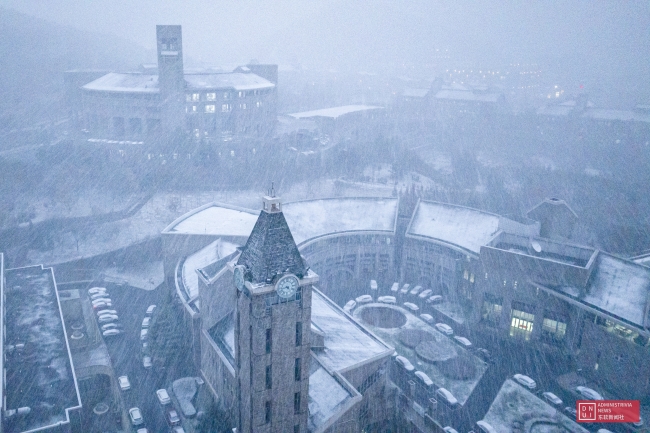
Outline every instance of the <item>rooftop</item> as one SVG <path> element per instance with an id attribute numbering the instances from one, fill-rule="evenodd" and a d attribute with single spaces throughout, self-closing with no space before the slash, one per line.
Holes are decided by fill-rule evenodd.
<path id="1" fill-rule="evenodd" d="M 237 245 L 229 242 L 218 239 L 195 253 L 187 257 L 183 263 L 182 274 L 183 283 L 188 299 L 195 299 L 199 295 L 197 270 L 201 269 L 231 254 L 236 251 Z"/>
<path id="2" fill-rule="evenodd" d="M 457 246 L 462 249 L 473 253 L 478 254 L 481 246 L 485 245 L 499 232 L 499 216 L 497 215 L 474 209 L 465 207 L 435 202 L 420 201 L 417 207 L 407 231 L 407 236 L 422 237 L 438 240 L 445 243 Z"/>
<path id="3" fill-rule="evenodd" d="M 158 83 L 158 75 L 135 73 L 117 73 L 111 72 L 81 87 L 86 90 L 97 91 L 124 92 L 132 92 L 157 94 L 159 92 Z"/>
<path id="4" fill-rule="evenodd" d="M 240 237 L 248 238 L 257 220 L 259 213 L 251 210 L 218 203 L 209 203 L 185 214 L 178 218 L 163 230 L 163 233 L 170 233 Z"/>
<path id="5" fill-rule="evenodd" d="M 69 410 L 80 407 L 80 399 L 70 351 L 66 337 L 56 285 L 52 269 L 39 266 L 6 270 L 5 275 L 3 322 L 5 331 L 4 350 L 6 375 L 4 384 L 6 395 L 4 410 L 16 409 L 29 406 L 32 410 L 26 415 L 16 415 L 12 418 L 5 420 L 6 431 L 24 431 L 69 422 Z"/>
<path id="6" fill-rule="evenodd" d="M 317 360 L 312 360 L 310 366 L 309 389 L 309 416 L 308 423 L 309 431 L 317 431 L 327 423 L 332 421 L 332 418 L 338 413 L 344 412 L 350 404 L 354 403 L 354 395 L 342 384 L 340 379 L 333 374 L 331 374 L 319 364 Z"/>
<path id="7" fill-rule="evenodd" d="M 534 431 L 576 433 L 588 433 L 588 431 L 566 416 L 512 380 L 508 378 L 503 384 L 483 420 L 489 424 L 499 433 L 510 433 L 519 425 L 523 427 L 520 431 L 529 432 Z"/>
<path id="8" fill-rule="evenodd" d="M 187 84 L 188 90 L 197 89 L 233 89 L 238 91 L 266 89 L 270 89 L 276 87 L 273 83 L 253 73 L 245 73 L 234 72 L 230 73 L 185 73 L 185 80 Z"/>
<path id="9" fill-rule="evenodd" d="M 359 105 L 346 105 L 348 106 L 343 106 L 327 108 L 291 114 L 289 116 L 299 119 L 303 118 L 322 117 L 335 119 L 344 115 L 351 113 L 382 109 L 384 108 L 379 106 Z"/>
<path id="10" fill-rule="evenodd" d="M 469 90 L 445 89 L 441 89 L 435 95 L 435 99 L 454 100 L 467 101 L 497 103 L 502 96 L 500 93 L 479 93 Z"/>

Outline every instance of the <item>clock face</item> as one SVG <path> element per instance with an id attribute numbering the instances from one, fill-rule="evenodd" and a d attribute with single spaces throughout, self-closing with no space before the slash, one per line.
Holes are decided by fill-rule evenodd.
<path id="1" fill-rule="evenodd" d="M 288 275 L 281 278 L 276 284 L 276 290 L 279 296 L 286 299 L 294 296 L 299 286 L 299 282 L 298 278 L 292 275 Z"/>
<path id="2" fill-rule="evenodd" d="M 245 281 L 244 278 L 244 267 L 240 265 L 234 267 L 234 282 L 238 290 L 243 290 Z"/>

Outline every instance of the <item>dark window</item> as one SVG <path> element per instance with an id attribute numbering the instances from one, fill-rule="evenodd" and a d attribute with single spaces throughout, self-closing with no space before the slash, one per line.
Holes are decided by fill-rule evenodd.
<path id="1" fill-rule="evenodd" d="M 296 346 L 301 346 L 302 344 L 302 324 L 301 322 L 297 322 L 296 325 L 296 331 L 295 335 L 296 341 Z"/>
<path id="2" fill-rule="evenodd" d="M 266 354 L 271 353 L 272 341 L 272 339 L 271 328 L 267 328 L 269 329 L 266 329 Z"/>
<path id="3" fill-rule="evenodd" d="M 271 365 L 267 365 L 269 366 L 266 366 L 266 389 L 271 389 L 272 387 L 272 374 Z"/>
<path id="4" fill-rule="evenodd" d="M 295 364 L 294 371 L 295 381 L 300 381 L 301 379 L 301 358 L 296 358 L 295 360 Z"/>
<path id="5" fill-rule="evenodd" d="M 298 424 L 296 425 L 294 425 L 294 433 L 300 433 L 300 425 Z"/>
<path id="6" fill-rule="evenodd" d="M 296 414 L 300 413 L 301 400 L 301 396 L 300 392 L 294 394 L 294 413 Z"/>
<path id="7" fill-rule="evenodd" d="M 271 420 L 271 401 L 267 401 L 265 404 L 265 423 L 269 423 Z"/>

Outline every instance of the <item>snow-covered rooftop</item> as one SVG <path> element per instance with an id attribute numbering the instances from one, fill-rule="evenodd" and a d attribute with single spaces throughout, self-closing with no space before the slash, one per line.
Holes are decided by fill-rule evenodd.
<path id="1" fill-rule="evenodd" d="M 337 413 L 341 411 L 352 398 L 350 392 L 334 377 L 315 361 L 311 364 L 317 366 L 310 374 L 309 381 L 309 417 L 308 422 L 310 431 L 315 431 L 325 423 Z"/>
<path id="2" fill-rule="evenodd" d="M 346 114 L 365 111 L 382 109 L 384 108 L 379 106 L 359 105 L 349 105 L 345 106 L 334 107 L 297 113 L 289 114 L 289 116 L 299 119 L 301 118 L 322 117 L 332 118 L 335 119 Z"/>
<path id="3" fill-rule="evenodd" d="M 183 284 L 189 299 L 197 298 L 199 293 L 198 284 L 198 276 L 196 271 L 205 267 L 224 257 L 225 257 L 235 252 L 238 245 L 218 239 L 195 253 L 187 257 L 183 263 L 182 274 Z"/>
<path id="4" fill-rule="evenodd" d="M 185 80 L 189 90 L 196 89 L 224 89 L 245 90 L 270 89 L 276 87 L 273 83 L 255 74 L 249 73 L 243 73 L 234 72 L 230 73 L 201 73 L 185 74 Z"/>
<path id="5" fill-rule="evenodd" d="M 575 107 L 570 105 L 549 105 L 541 107 L 537 110 L 537 115 L 552 116 L 567 116 L 576 109 Z"/>
<path id="6" fill-rule="evenodd" d="M 158 75 L 135 73 L 115 73 L 111 72 L 81 87 L 86 90 L 97 91 L 124 92 L 155 93 L 159 93 L 158 82 Z"/>
<path id="7" fill-rule="evenodd" d="M 438 240 L 450 244 L 455 245 L 465 250 L 478 254 L 481 246 L 485 245 L 499 232 L 499 216 L 489 213 L 474 209 L 442 203 L 421 201 L 418 205 L 410 225 L 407 231 L 407 235 L 425 237 Z"/>
<path id="8" fill-rule="evenodd" d="M 430 89 L 422 88 L 405 88 L 403 94 L 404 97 L 411 98 L 423 98 L 429 93 Z"/>
<path id="9" fill-rule="evenodd" d="M 588 433 L 588 431 L 566 416 L 512 380 L 508 378 L 503 384 L 483 419 L 499 433 L 509 433 L 515 430 L 517 426 L 521 426 L 520 431 L 560 432 L 581 433 Z"/>
<path id="10" fill-rule="evenodd" d="M 608 313 L 640 327 L 645 327 L 647 323 L 645 316 L 646 309 L 650 293 L 650 269 L 632 262 L 609 255 L 601 252 L 589 283 L 584 294 L 580 296 L 580 290 L 570 287 L 563 287 L 556 289 L 573 298 L 577 298 L 580 302 Z"/>
<path id="11" fill-rule="evenodd" d="M 460 90 L 444 89 L 437 92 L 435 96 L 436 99 L 453 100 L 483 102 L 495 103 L 498 102 L 502 95 L 498 93 L 479 93 L 468 90 Z"/>
<path id="12" fill-rule="evenodd" d="M 239 236 L 248 237 L 250 234 L 257 220 L 259 213 L 246 209 L 215 203 L 211 203 L 191 211 L 180 217 L 163 230 L 163 233 L 170 233 L 206 235 L 227 236 Z"/>
<path id="13" fill-rule="evenodd" d="M 608 120 L 631 121 L 636 121 L 650 123 L 650 114 L 637 111 L 629 110 L 601 109 L 592 108 L 585 111 L 582 117 L 597 120 Z"/>
<path id="14" fill-rule="evenodd" d="M 295 241 L 299 245 L 307 240 L 330 234 L 357 231 L 373 231 L 394 232 L 397 216 L 397 199 L 391 198 L 334 198 L 328 199 L 310 200 L 284 204 L 282 209 Z"/>
<path id="15" fill-rule="evenodd" d="M 352 319 L 335 304 L 318 291 L 313 289 L 311 315 L 312 323 L 318 327 L 325 335 L 324 341 L 325 347 L 316 354 L 319 361 L 331 370 L 342 372 L 364 363 L 389 355 L 393 352 L 393 348 L 387 345 Z"/>

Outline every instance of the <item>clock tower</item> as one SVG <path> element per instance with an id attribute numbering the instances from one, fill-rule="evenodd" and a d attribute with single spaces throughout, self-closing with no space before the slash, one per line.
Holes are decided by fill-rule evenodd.
<path id="1" fill-rule="evenodd" d="M 318 281 L 318 276 L 310 270 L 300 254 L 284 217 L 280 198 L 271 192 L 263 198 L 262 210 L 248 240 L 236 262 L 230 264 L 237 293 L 235 313 L 235 357 L 238 401 L 237 433 L 257 432 L 264 433 L 307 432 L 310 353 L 310 338 L 312 285 Z"/>

